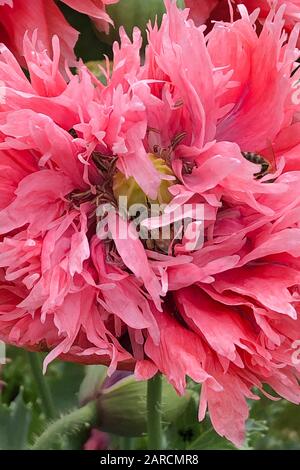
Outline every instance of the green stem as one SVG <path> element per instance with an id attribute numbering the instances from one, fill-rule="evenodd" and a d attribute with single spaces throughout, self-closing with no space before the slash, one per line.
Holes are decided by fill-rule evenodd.
<path id="1" fill-rule="evenodd" d="M 38 437 L 31 450 L 51 450 L 59 440 L 61 440 L 63 436 L 76 433 L 77 434 L 94 426 L 96 426 L 98 421 L 97 416 L 97 407 L 96 402 L 90 402 L 81 408 L 75 410 L 55 421 L 47 427 L 43 434 Z"/>
<path id="2" fill-rule="evenodd" d="M 162 441 L 163 437 L 162 428 L 162 378 L 160 374 L 158 374 L 148 381 L 147 390 L 147 414 L 148 436 L 148 450 L 162 450 Z"/>
<path id="3" fill-rule="evenodd" d="M 34 353 L 28 352 L 28 358 L 33 376 L 37 386 L 42 403 L 44 412 L 47 418 L 54 419 L 56 415 L 56 411 L 49 386 L 47 380 L 44 376 L 42 372 L 42 364 L 38 353 Z"/>
<path id="4" fill-rule="evenodd" d="M 120 450 L 132 450 L 133 448 L 133 442 L 132 438 L 128 437 L 122 437 L 120 441 Z"/>

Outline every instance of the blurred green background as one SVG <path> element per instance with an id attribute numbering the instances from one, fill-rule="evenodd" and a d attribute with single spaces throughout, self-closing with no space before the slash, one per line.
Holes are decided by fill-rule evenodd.
<path id="1" fill-rule="evenodd" d="M 30 366 L 27 352 L 8 346 L 7 351 L 8 363 L 0 368 L 0 450 L 11 449 L 28 449 L 47 426 L 48 422 Z M 300 407 L 289 403 L 284 400 L 271 401 L 263 397 L 258 402 L 249 402 L 250 412 L 250 418 L 247 424 L 247 437 L 244 448 L 262 450 L 300 450 Z M 180 413 L 172 423 L 165 422 L 165 436 L 167 449 L 180 449 L 197 450 L 208 449 L 235 450 L 234 446 L 226 440 L 219 437 L 212 428 L 208 416 L 201 424 L 197 420 L 197 411 L 200 386 L 189 380 L 188 387 L 189 398 L 185 409 Z M 102 376 L 104 367 L 100 366 L 86 366 L 56 361 L 49 366 L 46 379 L 51 391 L 57 416 L 70 411 L 78 407 L 80 386 L 82 395 L 88 381 L 90 386 L 91 377 Z M 87 429 L 77 433 L 70 432 L 66 435 L 61 436 L 53 448 L 61 450 L 70 449 L 82 449 L 91 432 Z M 124 436 L 113 435 L 109 434 L 109 449 L 123 449 Z M 141 436 L 130 440 L 132 449 L 146 448 L 145 438 Z M 118 426 L 122 427 L 121 419 L 118 412 Z M 120 407 L 124 404 L 125 397 L 121 398 Z M 84 381 L 85 387 L 81 385 Z"/>
<path id="2" fill-rule="evenodd" d="M 150 20 L 153 23 L 156 17 L 159 24 L 162 16 L 165 11 L 163 0 L 122 0 L 117 4 L 108 6 L 107 10 L 114 22 L 114 27 L 111 27 L 109 34 L 99 33 L 87 16 L 85 16 L 73 10 L 64 4 L 58 3 L 61 9 L 70 24 L 81 33 L 76 48 L 76 55 L 85 61 L 103 60 L 103 53 L 112 58 L 112 50 L 111 46 L 119 37 L 119 27 L 124 26 L 127 33 L 131 35 L 134 26 L 138 26 L 143 33 L 144 40 L 146 40 L 146 26 Z M 184 7 L 184 0 L 178 0 L 177 3 L 179 7 Z"/>

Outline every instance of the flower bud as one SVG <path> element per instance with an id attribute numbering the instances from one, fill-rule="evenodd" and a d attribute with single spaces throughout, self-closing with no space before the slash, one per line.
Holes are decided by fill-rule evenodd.
<path id="1" fill-rule="evenodd" d="M 80 393 L 80 401 L 83 403 L 93 399 L 97 398 L 99 421 L 99 427 L 101 431 L 129 437 L 137 437 L 147 432 L 147 382 L 136 381 L 132 374 L 124 372 L 118 372 L 103 381 L 102 366 L 93 366 L 88 375 L 90 377 L 84 380 Z M 163 378 L 162 403 L 162 418 L 164 423 L 172 423 L 183 413 L 191 399 L 189 391 L 182 397 L 178 396 L 173 387 Z M 94 387 L 98 379 L 100 384 L 100 388 Z M 90 384 L 90 391 L 87 384 Z"/>
<path id="2" fill-rule="evenodd" d="M 140 382 L 136 381 L 133 375 L 125 378 L 108 388 L 103 390 L 98 400 L 99 419 L 100 427 L 103 431 L 124 436 L 133 437 L 140 436 L 147 432 L 147 382 Z M 191 398 L 188 393 L 182 397 L 178 396 L 173 387 L 165 380 L 163 380 L 162 401 L 162 418 L 164 423 L 171 423 L 175 421 L 177 417 L 184 412 Z"/>

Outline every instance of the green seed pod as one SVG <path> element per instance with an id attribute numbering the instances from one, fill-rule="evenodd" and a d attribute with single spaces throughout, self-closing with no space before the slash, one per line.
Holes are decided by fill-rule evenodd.
<path id="1" fill-rule="evenodd" d="M 132 375 L 121 380 L 107 389 L 103 389 L 98 399 L 98 409 L 100 428 L 102 431 L 128 437 L 137 437 L 142 435 L 147 432 L 147 382 L 137 382 Z M 191 396 L 188 391 L 183 397 L 178 396 L 173 387 L 163 378 L 162 420 L 165 424 L 174 422 L 185 410 L 191 399 Z"/>
<path id="2" fill-rule="evenodd" d="M 118 200 L 120 196 L 127 196 L 128 208 L 134 204 L 141 204 L 146 205 L 149 200 L 151 203 L 167 204 L 171 201 L 172 197 L 168 189 L 173 184 L 175 180 L 172 181 L 168 180 L 162 180 L 158 191 L 158 195 L 155 201 L 148 199 L 146 195 L 137 183 L 133 177 L 126 178 L 124 174 L 120 172 L 117 172 L 114 177 L 113 184 L 113 190 L 116 200 Z M 174 176 L 173 172 L 163 159 L 151 154 L 148 156 L 159 173 L 170 176 Z"/>

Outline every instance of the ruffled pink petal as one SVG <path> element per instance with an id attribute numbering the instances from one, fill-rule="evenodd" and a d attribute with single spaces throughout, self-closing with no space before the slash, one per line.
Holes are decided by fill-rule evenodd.
<path id="1" fill-rule="evenodd" d="M 52 35 L 57 34 L 61 39 L 61 43 L 62 57 L 71 64 L 75 62 L 75 58 L 73 50 L 78 37 L 78 33 L 67 22 L 54 1 L 50 0 L 36 0 L 34 9 L 30 3 L 22 0 L 13 0 L 13 7 L 6 5 L 1 7 L 0 23 L 5 33 L 4 37 L 0 37 L 2 42 L 6 44 L 21 58 L 23 54 L 23 37 L 26 32 L 31 33 L 38 29 L 39 38 L 42 42 L 45 48 L 52 54 L 53 52 L 51 43 Z"/>

